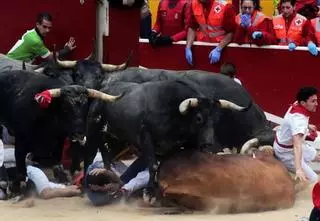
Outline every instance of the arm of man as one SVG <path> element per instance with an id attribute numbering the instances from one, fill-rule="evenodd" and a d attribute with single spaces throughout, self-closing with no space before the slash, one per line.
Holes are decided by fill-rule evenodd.
<path id="1" fill-rule="evenodd" d="M 295 160 L 295 164 L 296 174 L 295 178 L 296 180 L 300 180 L 304 182 L 308 180 L 307 179 L 304 170 L 303 172 L 301 161 L 302 163 L 302 148 L 303 138 L 303 134 L 300 133 L 293 136 L 293 141 Z"/>
<path id="2" fill-rule="evenodd" d="M 34 54 L 34 57 L 38 57 L 39 56 L 43 59 L 47 59 L 49 58 L 51 53 L 47 47 L 45 46 L 43 42 L 37 41 L 31 40 L 33 39 L 26 38 L 25 41 L 26 43 L 31 45 L 32 54 Z"/>
<path id="3" fill-rule="evenodd" d="M 246 28 L 242 27 L 242 26 L 237 24 L 236 27 L 233 37 L 232 43 L 233 42 L 239 44 L 244 44 L 245 42 L 245 36 L 247 35 L 247 31 Z"/>
<path id="4" fill-rule="evenodd" d="M 194 17 L 191 5 L 188 7 L 187 8 L 186 13 L 187 25 L 186 23 L 187 36 L 187 40 L 186 47 L 191 48 L 192 45 L 195 39 L 196 33 L 196 31 L 199 27 L 198 23 L 196 21 L 195 17 Z"/>
<path id="5" fill-rule="evenodd" d="M 222 24 L 223 29 L 225 30 L 227 34 L 225 36 L 219 43 L 218 47 L 219 47 L 222 49 L 226 46 L 232 41 L 233 33 L 235 32 L 237 25 L 235 21 L 236 13 L 232 5 L 231 4 L 227 4 L 225 10 L 223 19 Z"/>

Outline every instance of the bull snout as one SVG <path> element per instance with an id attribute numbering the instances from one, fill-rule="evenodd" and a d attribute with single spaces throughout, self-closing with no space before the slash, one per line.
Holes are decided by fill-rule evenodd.
<path id="1" fill-rule="evenodd" d="M 203 150 L 210 150 L 212 151 L 214 147 L 214 132 L 213 128 L 202 128 L 204 129 L 200 131 L 199 136 L 199 148 Z"/>

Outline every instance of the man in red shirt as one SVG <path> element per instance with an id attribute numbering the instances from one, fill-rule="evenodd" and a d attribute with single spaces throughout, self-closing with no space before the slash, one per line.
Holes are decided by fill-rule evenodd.
<path id="1" fill-rule="evenodd" d="M 189 5 L 187 0 L 161 0 L 159 4 L 157 14 L 156 21 L 149 39 L 150 44 L 153 46 L 169 45 L 176 41 L 185 40 L 187 35 L 187 28 L 186 24 L 187 20 L 187 12 Z"/>
<path id="2" fill-rule="evenodd" d="M 280 2 L 282 14 L 277 16 L 273 17 L 273 26 L 275 33 L 280 45 L 288 45 L 289 51 L 294 51 L 297 46 L 307 46 L 310 53 L 315 56 L 318 54 L 317 46 L 313 43 L 316 42 L 314 30 L 309 20 L 303 16 L 295 12 L 294 5 L 295 7 L 295 0 L 283 0 Z"/>
<path id="3" fill-rule="evenodd" d="M 187 44 L 185 50 L 185 54 L 187 62 L 191 65 L 193 64 L 191 47 L 195 39 L 198 41 L 202 41 L 215 43 L 219 43 L 217 47 L 212 50 L 209 55 L 209 60 L 211 64 L 219 61 L 223 48 L 231 42 L 233 33 L 235 29 L 236 25 L 235 20 L 235 13 L 234 9 L 232 5 L 227 3 L 223 0 L 192 0 L 190 10 L 189 9 L 190 18 L 187 39 Z"/>

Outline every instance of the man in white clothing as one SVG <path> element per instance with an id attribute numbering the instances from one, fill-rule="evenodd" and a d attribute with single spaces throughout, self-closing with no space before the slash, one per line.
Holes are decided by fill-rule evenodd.
<path id="1" fill-rule="evenodd" d="M 315 148 L 314 142 L 310 141 L 306 141 L 306 137 L 311 134 L 311 141 L 316 135 L 317 126 L 309 124 L 309 119 L 312 113 L 316 112 L 317 104 L 318 106 L 317 97 L 318 90 L 313 87 L 304 87 L 299 90 L 296 97 L 297 101 L 290 107 L 284 117 L 284 121 L 276 133 L 274 145 L 273 145 L 276 157 L 286 166 L 288 170 L 296 174 L 295 177 L 297 180 L 314 182 L 318 181 L 318 176 L 307 163 L 318 158 Z"/>

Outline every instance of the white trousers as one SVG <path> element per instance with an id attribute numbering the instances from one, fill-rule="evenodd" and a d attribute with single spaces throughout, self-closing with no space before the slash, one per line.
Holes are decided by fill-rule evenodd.
<path id="1" fill-rule="evenodd" d="M 150 170 L 146 169 L 145 170 L 138 173 L 137 176 L 132 179 L 122 187 L 123 189 L 127 190 L 130 194 L 137 190 L 147 186 L 147 185 L 149 181 L 149 171 Z"/>
<path id="2" fill-rule="evenodd" d="M 318 176 L 308 164 L 310 162 L 316 157 L 317 153 L 316 151 L 314 142 L 309 141 L 305 141 L 302 147 L 302 159 L 301 166 L 310 182 L 317 182 L 318 180 Z M 294 149 L 292 148 L 283 148 L 279 146 L 275 141 L 273 145 L 276 157 L 280 160 L 289 171 L 295 173 L 295 162 Z"/>
<path id="3" fill-rule="evenodd" d="M 32 180 L 35 185 L 37 194 L 41 194 L 41 192 L 45 189 L 49 188 L 50 189 L 59 188 L 63 188 L 67 187 L 63 184 L 59 184 L 51 182 L 48 179 L 44 172 L 40 169 L 36 167 L 31 166 L 27 166 L 27 173 L 28 179 Z"/>

